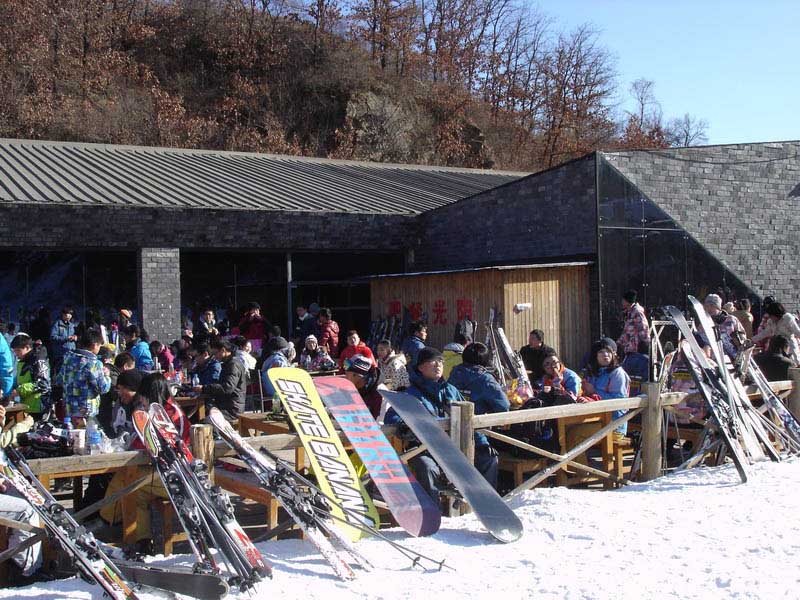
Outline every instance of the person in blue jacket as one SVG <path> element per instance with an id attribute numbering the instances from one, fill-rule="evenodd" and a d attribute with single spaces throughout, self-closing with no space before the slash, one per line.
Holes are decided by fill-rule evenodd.
<path id="1" fill-rule="evenodd" d="M 401 348 L 401 352 L 406 355 L 407 359 L 406 367 L 410 376 L 413 371 L 417 363 L 418 358 L 418 354 L 425 346 L 425 341 L 427 337 L 427 327 L 425 323 L 421 321 L 417 321 L 410 324 L 409 335 L 403 342 Z"/>
<path id="2" fill-rule="evenodd" d="M 134 357 L 136 369 L 143 371 L 148 371 L 153 370 L 154 365 L 148 342 L 142 339 L 142 334 L 140 329 L 136 324 L 131 324 L 126 327 L 123 332 L 125 338 L 127 351 Z"/>
<path id="3" fill-rule="evenodd" d="M 465 398 L 475 404 L 474 413 L 478 415 L 508 411 L 510 406 L 507 396 L 497 381 L 487 370 L 491 360 L 491 353 L 483 343 L 473 343 L 466 347 L 462 354 L 462 363 L 453 367 L 448 382 L 459 390 Z M 474 434 L 475 444 L 475 466 L 492 486 L 496 488 L 498 473 L 498 459 L 496 450 L 492 447 L 486 435 L 477 430 Z"/>
<path id="4" fill-rule="evenodd" d="M 603 338 L 593 344 L 591 351 L 591 357 L 587 373 L 583 381 L 583 394 L 587 396 L 597 395 L 601 400 L 624 398 L 629 397 L 630 377 L 620 365 L 616 352 L 616 344 L 607 338 Z M 615 429 L 615 437 L 623 438 L 627 432 L 627 422 Z M 612 419 L 618 419 L 627 412 L 625 409 L 612 412 Z"/>
<path id="5" fill-rule="evenodd" d="M 427 411 L 436 418 L 445 418 L 449 411 L 450 402 L 463 401 L 463 397 L 458 390 L 443 379 L 443 356 L 438 349 L 431 347 L 424 347 L 418 352 L 416 365 L 410 374 L 410 386 L 405 392 L 416 397 Z M 409 463 L 419 483 L 437 504 L 440 492 L 439 486 L 444 477 L 442 469 L 429 454 L 425 452 L 411 459 Z M 384 424 L 399 424 L 403 422 L 393 408 L 388 408 L 384 420 Z"/>
<path id="6" fill-rule="evenodd" d="M 9 345 L 4 336 L 0 335 L 0 398 L 7 398 L 11 392 L 14 385 L 15 374 L 14 371 L 14 358 Z"/>
<path id="7" fill-rule="evenodd" d="M 52 326 L 50 334 L 53 367 L 52 372 L 57 373 L 67 352 L 75 351 L 77 339 L 76 326 L 73 320 L 74 309 L 68 306 L 62 307 L 61 316 Z"/>

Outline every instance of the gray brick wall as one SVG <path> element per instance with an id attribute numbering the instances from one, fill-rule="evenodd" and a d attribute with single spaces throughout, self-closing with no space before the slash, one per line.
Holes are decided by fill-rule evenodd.
<path id="1" fill-rule="evenodd" d="M 792 309 L 798 308 L 800 232 L 800 142 L 778 142 L 648 151 L 603 153 L 603 158 L 616 168 L 759 296 L 772 295 Z"/>
<path id="2" fill-rule="evenodd" d="M 137 254 L 137 272 L 139 295 L 139 311 L 142 326 L 147 330 L 152 339 L 157 339 L 167 343 L 176 338 L 180 331 L 180 251 L 176 248 L 140 248 Z"/>
<path id="3" fill-rule="evenodd" d="M 423 214 L 418 217 L 419 226 L 414 249 L 414 263 L 408 267 L 412 270 L 441 269 L 544 261 L 563 257 L 590 258 L 596 253 L 596 227 L 595 156 L 589 155 L 582 158 Z"/>

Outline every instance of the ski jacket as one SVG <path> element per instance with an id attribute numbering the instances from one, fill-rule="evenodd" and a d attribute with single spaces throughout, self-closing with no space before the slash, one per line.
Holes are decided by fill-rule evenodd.
<path id="1" fill-rule="evenodd" d="M 196 374 L 198 377 L 200 385 L 206 386 L 219 382 L 222 365 L 216 358 L 210 357 L 202 366 L 198 366 L 192 374 L 192 375 Z"/>
<path id="2" fill-rule="evenodd" d="M 379 371 L 378 383 L 385 385 L 387 389 L 394 391 L 405 390 L 410 384 L 408 372 L 406 368 L 406 359 L 404 355 L 392 352 L 384 359 L 378 361 Z"/>
<path id="3" fill-rule="evenodd" d="M 459 390 L 442 378 L 437 381 L 432 381 L 424 378 L 418 371 L 414 370 L 410 376 L 411 386 L 405 391 L 409 394 L 418 398 L 425 409 L 436 418 L 443 418 L 449 413 L 449 406 L 452 401 L 464 401 L 463 397 Z M 399 424 L 402 420 L 393 408 L 389 408 L 386 413 L 384 420 L 384 424 Z"/>
<path id="4" fill-rule="evenodd" d="M 462 355 L 464 348 L 460 344 L 454 343 L 446 345 L 442 352 L 443 358 L 443 377 L 448 380 L 453 369 L 455 366 L 462 364 Z"/>
<path id="5" fill-rule="evenodd" d="M 543 366 L 544 359 L 548 354 L 555 353 L 554 349 L 543 344 L 538 348 L 534 349 L 528 345 L 523 346 L 519 352 L 524 364 L 526 370 L 530 372 L 530 382 L 537 382 L 544 376 L 545 372 Z"/>
<path id="6" fill-rule="evenodd" d="M 594 386 L 596 394 L 603 400 L 610 399 L 627 398 L 629 394 L 630 384 L 630 378 L 626 372 L 621 367 L 611 368 L 606 367 L 600 369 L 598 375 L 589 375 L 585 379 Z M 612 420 L 619 418 L 627 412 L 627 410 L 612 411 Z M 624 435 L 627 433 L 627 423 L 618 427 L 616 431 Z"/>
<path id="7" fill-rule="evenodd" d="M 76 350 L 76 343 L 66 338 L 76 335 L 76 325 L 72 320 L 66 322 L 59 318 L 52 326 L 50 334 L 50 339 L 52 343 L 52 348 L 53 360 L 56 362 L 63 358 L 67 353 Z"/>
<path id="8" fill-rule="evenodd" d="M 790 357 L 796 366 L 800 363 L 800 326 L 798 326 L 797 320 L 792 314 L 787 312 L 777 322 L 773 319 L 769 318 L 760 330 L 752 339 L 753 343 L 767 342 L 776 335 L 784 335 L 789 340 L 790 346 Z"/>
<path id="9" fill-rule="evenodd" d="M 556 389 L 556 394 L 560 388 L 574 402 L 583 394 L 582 389 L 582 382 L 580 377 L 576 372 L 561 365 L 559 377 L 555 378 L 546 374 L 536 383 L 540 387 L 549 386 Z"/>
<path id="10" fill-rule="evenodd" d="M 247 371 L 242 362 L 232 354 L 232 355 L 222 362 L 219 383 L 213 383 L 203 387 L 203 394 L 211 398 L 216 407 L 234 417 L 238 416 L 245 408 L 245 403 L 247 383 Z"/>
<path id="11" fill-rule="evenodd" d="M 301 368 L 307 371 L 329 371 L 336 368 L 336 363 L 325 351 L 318 348 L 315 352 L 310 352 L 306 349 L 303 350 L 298 361 Z"/>
<path id="12" fill-rule="evenodd" d="M 51 406 L 50 396 L 51 388 L 50 370 L 46 348 L 41 345 L 37 345 L 21 360 L 17 364 L 16 388 L 21 402 L 27 405 L 29 413 L 37 414 L 47 412 Z"/>
<path id="13" fill-rule="evenodd" d="M 108 392 L 110 388 L 110 376 L 106 374 L 103 364 L 91 351 L 84 349 L 79 349 L 65 355 L 63 363 L 55 379 L 55 384 L 64 387 L 64 399 L 68 409 L 68 414 L 82 417 L 95 416 L 99 409 L 100 395 Z"/>
<path id="14" fill-rule="evenodd" d="M 650 362 L 648 356 L 641 353 L 637 352 L 626 354 L 621 366 L 631 378 L 631 395 L 639 395 L 641 388 L 641 383 L 649 380 Z"/>
<path id="15" fill-rule="evenodd" d="M 505 393 L 499 384 L 494 378 L 484 367 L 476 365 L 468 365 L 463 363 L 454 367 L 447 382 L 456 388 L 465 398 L 473 403 L 475 415 L 509 411 L 510 403 Z M 485 434 L 475 431 L 474 438 L 476 447 L 489 445 L 489 441 Z"/>
<path id="16" fill-rule="evenodd" d="M 754 334 L 753 330 L 754 318 L 752 314 L 747 310 L 738 310 L 732 312 L 731 315 L 737 318 L 741 324 L 744 330 L 745 334 L 748 339 L 752 339 Z"/>
<path id="17" fill-rule="evenodd" d="M 401 349 L 401 352 L 407 357 L 407 367 L 410 376 L 417 364 L 417 356 L 420 350 L 425 347 L 425 342 L 420 338 L 414 335 L 406 338 L 403 342 Z"/>
<path id="18" fill-rule="evenodd" d="M 148 371 L 153 370 L 154 364 L 148 343 L 143 340 L 138 339 L 132 347 L 128 348 L 128 352 L 135 358 L 135 368 L 142 371 Z"/>
<path id="19" fill-rule="evenodd" d="M 370 348 L 361 340 L 358 345 L 354 346 L 347 345 L 341 352 L 338 360 L 340 369 L 344 370 L 346 367 L 345 362 L 356 355 L 361 355 L 370 360 L 370 363 L 377 368 L 377 362 Z"/>
<path id="20" fill-rule="evenodd" d="M 173 367 L 174 357 L 172 353 L 167 346 L 164 346 L 162 352 L 156 355 L 156 359 L 161 370 L 167 373 Z"/>
<path id="21" fill-rule="evenodd" d="M 269 322 L 261 315 L 252 315 L 248 316 L 244 316 L 239 323 L 239 331 L 246 339 L 255 340 L 262 340 L 265 336 L 265 332 L 270 326 Z"/>
<path id="22" fill-rule="evenodd" d="M 327 350 L 330 356 L 334 358 L 338 357 L 339 331 L 340 331 L 338 323 L 330 319 L 326 324 L 320 326 L 319 347 Z"/>
<path id="23" fill-rule="evenodd" d="M 281 367 L 289 367 L 291 366 L 285 354 L 281 351 L 276 351 L 269 355 L 262 365 L 261 372 L 261 376 L 265 395 L 272 397 L 274 395 L 275 391 L 274 387 L 268 377 L 267 372 L 270 368 Z"/>
<path id="24" fill-rule="evenodd" d="M 3 336 L 0 336 L 0 391 L 3 397 L 7 396 L 13 388 L 14 382 L 14 357 L 8 343 Z"/>
<path id="25" fill-rule="evenodd" d="M 115 418 L 114 423 L 117 425 L 115 429 L 116 433 L 115 437 L 119 436 L 125 431 L 131 432 L 131 439 L 129 449 L 134 450 L 140 450 L 144 449 L 143 443 L 136 433 L 132 423 L 132 414 L 135 407 L 133 402 L 127 406 L 118 403 L 115 407 Z M 190 433 L 191 423 L 180 408 L 177 405 L 172 397 L 168 397 L 163 406 L 167 414 L 170 418 L 186 448 L 191 448 L 191 442 Z"/>
<path id="26" fill-rule="evenodd" d="M 629 308 L 624 311 L 624 322 L 623 331 L 617 342 L 618 347 L 626 353 L 637 352 L 640 340 L 649 343 L 650 338 L 648 321 L 643 308 L 640 304 L 634 303 Z"/>

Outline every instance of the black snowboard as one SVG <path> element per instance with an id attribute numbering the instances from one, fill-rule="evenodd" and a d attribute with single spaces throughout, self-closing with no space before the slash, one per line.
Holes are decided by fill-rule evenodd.
<path id="1" fill-rule="evenodd" d="M 474 512 L 493 537 L 502 542 L 507 543 L 515 541 L 521 537 L 523 530 L 522 523 L 512 510 L 480 473 L 466 458 L 439 426 L 436 419 L 425 409 L 417 398 L 405 393 L 380 390 L 380 392 L 417 437 L 427 448 L 429 453 L 440 466 L 454 486 L 459 490 Z"/>
<path id="2" fill-rule="evenodd" d="M 198 572 L 191 568 L 177 567 L 160 567 L 134 562 L 113 559 L 113 561 L 127 581 L 149 587 L 165 590 L 203 600 L 218 600 L 225 597 L 229 591 L 229 586 L 221 576 L 213 574 Z"/>

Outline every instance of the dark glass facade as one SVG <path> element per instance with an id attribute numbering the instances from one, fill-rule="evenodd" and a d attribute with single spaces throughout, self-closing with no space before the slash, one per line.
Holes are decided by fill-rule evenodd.
<path id="1" fill-rule="evenodd" d="M 598 155 L 598 249 L 600 276 L 601 333 L 616 339 L 622 330 L 621 297 L 627 290 L 637 290 L 641 304 L 652 314 L 657 307 L 672 304 L 685 309 L 687 293 L 702 299 L 711 292 L 720 294 L 725 301 L 747 297 L 755 300 L 753 292 L 630 182 Z"/>

